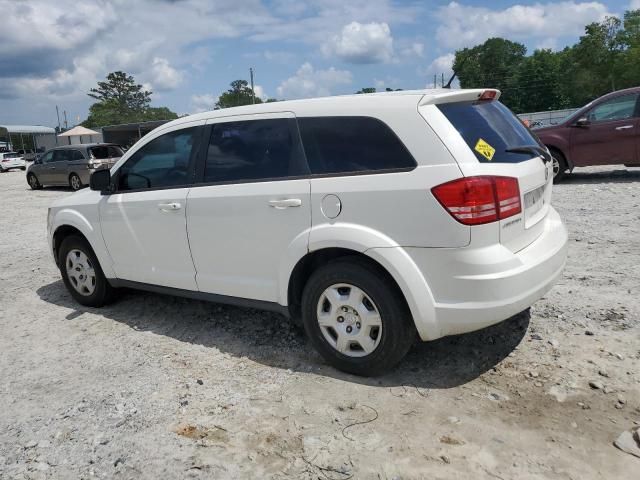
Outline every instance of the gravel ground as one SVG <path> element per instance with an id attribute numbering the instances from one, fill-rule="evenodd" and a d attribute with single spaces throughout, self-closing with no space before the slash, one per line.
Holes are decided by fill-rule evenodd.
<path id="1" fill-rule="evenodd" d="M 563 278 L 546 297 L 515 318 L 479 332 L 418 345 L 393 373 L 379 379 L 363 379 L 343 374 L 325 366 L 294 325 L 274 314 L 145 293 L 124 292 L 117 303 L 102 309 L 81 308 L 67 294 L 47 249 L 45 237 L 46 207 L 55 199 L 71 194 L 63 189 L 28 190 L 22 171 L 0 174 L 0 406 L 0 479 L 63 478 L 169 479 L 173 478 L 430 479 L 637 479 L 640 459 L 616 449 L 611 442 L 640 421 L 640 169 L 584 168 L 555 189 L 554 202 L 570 230 L 569 260 Z"/>

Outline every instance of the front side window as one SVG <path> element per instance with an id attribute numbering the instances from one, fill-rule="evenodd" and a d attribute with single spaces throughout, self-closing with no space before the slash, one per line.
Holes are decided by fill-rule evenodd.
<path id="1" fill-rule="evenodd" d="M 291 130 L 292 120 L 283 118 L 220 123 L 213 126 L 207 153 L 204 176 L 204 183 L 255 181 L 259 180 L 284 178 L 304 174 L 304 161 Z"/>
<path id="2" fill-rule="evenodd" d="M 597 106 L 590 111 L 587 118 L 592 122 L 604 122 L 629 119 L 634 116 L 638 98 L 638 94 L 631 94 L 614 98 L 606 101 Z"/>
<path id="3" fill-rule="evenodd" d="M 52 161 L 53 159 L 53 157 L 54 151 L 50 151 L 48 152 L 42 156 L 42 163 L 48 163 Z"/>
<path id="4" fill-rule="evenodd" d="M 370 117 L 305 117 L 298 119 L 303 145 L 312 174 L 350 173 L 384 171 L 415 168 L 416 163 L 412 156 L 394 132 L 383 121 Z"/>
<path id="5" fill-rule="evenodd" d="M 168 187 L 189 184 L 189 166 L 196 134 L 198 128 L 188 128 L 167 133 L 152 140 L 132 155 L 119 170 L 118 185 L 118 190 L 121 191 Z"/>

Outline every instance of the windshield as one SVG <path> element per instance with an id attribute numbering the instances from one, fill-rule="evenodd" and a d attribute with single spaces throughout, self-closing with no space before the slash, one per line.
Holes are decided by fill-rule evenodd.
<path id="1" fill-rule="evenodd" d="M 524 146 L 540 145 L 538 140 L 535 136 L 508 108 L 498 101 L 474 101 L 439 104 L 438 107 L 460 134 L 481 163 L 516 163 L 524 161 L 538 155 L 530 152 L 510 152 L 506 150 Z"/>

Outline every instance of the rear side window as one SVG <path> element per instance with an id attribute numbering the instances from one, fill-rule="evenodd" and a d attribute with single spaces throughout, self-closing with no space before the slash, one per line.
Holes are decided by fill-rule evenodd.
<path id="1" fill-rule="evenodd" d="M 213 126 L 208 148 L 203 181 L 207 183 L 226 182 L 241 182 L 283 178 L 302 175 L 306 173 L 303 156 L 299 144 L 292 132 L 293 119 L 270 119 L 220 123 Z"/>
<path id="2" fill-rule="evenodd" d="M 463 138 L 478 160 L 484 163 L 517 163 L 531 159 L 535 154 L 524 152 L 507 152 L 508 149 L 524 146 L 539 145 L 538 141 L 533 135 L 509 109 L 498 101 L 479 101 L 477 102 L 461 102 L 441 104 L 437 106 Z"/>
<path id="3" fill-rule="evenodd" d="M 85 160 L 85 159 L 83 155 L 80 151 L 76 150 L 72 150 L 70 154 L 70 160 Z"/>
<path id="4" fill-rule="evenodd" d="M 414 168 L 416 163 L 412 156 L 392 130 L 380 120 L 370 117 L 304 117 L 298 119 L 301 137 L 309 165 L 312 174 L 333 174 L 383 171 Z"/>

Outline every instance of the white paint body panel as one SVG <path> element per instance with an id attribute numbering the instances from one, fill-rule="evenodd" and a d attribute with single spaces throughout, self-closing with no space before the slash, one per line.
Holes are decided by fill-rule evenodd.
<path id="1" fill-rule="evenodd" d="M 71 225 L 81 230 L 93 247 L 107 276 L 288 305 L 289 278 L 297 263 L 309 253 L 334 246 L 365 254 L 385 268 L 398 284 L 408 304 L 420 337 L 426 341 L 495 324 L 527 308 L 548 290 L 560 274 L 566 258 L 567 231 L 550 203 L 551 188 L 541 161 L 537 158 L 518 164 L 480 164 L 462 138 L 434 104 L 477 97 L 482 90 L 462 92 L 435 90 L 304 100 L 225 109 L 182 118 L 159 127 L 130 149 L 111 170 L 116 171 L 129 157 L 150 140 L 169 131 L 207 123 L 268 117 L 366 115 L 378 118 L 391 127 L 419 164 L 413 171 L 367 175 L 316 177 L 278 181 L 206 186 L 106 196 L 85 190 L 58 202 L 52 207 L 50 237 L 60 225 Z M 470 175 L 502 175 L 519 177 L 522 196 L 547 181 L 546 204 L 534 219 L 505 226 L 505 222 L 469 227 L 456 222 L 433 197 L 430 188 L 445 182 Z M 331 194 L 340 199 L 339 216 L 330 219 L 322 213 L 322 199 Z M 300 205 L 276 210 L 268 204 L 271 200 L 300 199 Z M 185 207 L 169 214 L 156 209 L 159 202 L 179 202 Z"/>

